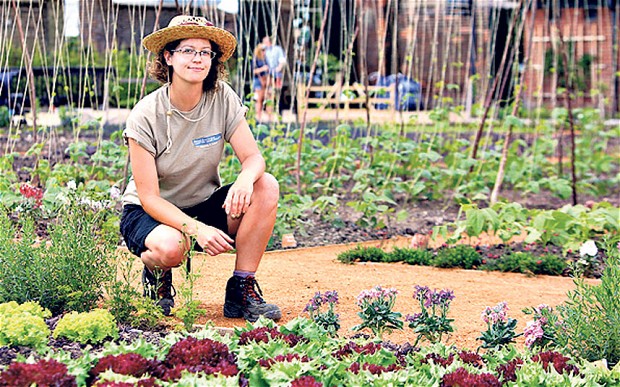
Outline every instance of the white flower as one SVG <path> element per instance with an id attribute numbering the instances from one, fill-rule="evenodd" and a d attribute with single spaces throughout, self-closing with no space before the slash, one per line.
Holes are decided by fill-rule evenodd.
<path id="1" fill-rule="evenodd" d="M 76 182 L 73 180 L 72 180 L 67 183 L 67 186 L 70 191 L 71 190 L 76 190 L 77 188 Z"/>
<path id="2" fill-rule="evenodd" d="M 120 188 L 117 186 L 112 186 L 110 189 L 110 196 L 112 200 L 116 200 L 120 199 L 121 195 Z"/>
<path id="3" fill-rule="evenodd" d="M 579 251 L 581 256 L 584 257 L 582 256 L 588 255 L 593 257 L 597 255 L 598 251 L 598 250 L 594 241 L 592 240 L 588 240 L 581 246 Z"/>

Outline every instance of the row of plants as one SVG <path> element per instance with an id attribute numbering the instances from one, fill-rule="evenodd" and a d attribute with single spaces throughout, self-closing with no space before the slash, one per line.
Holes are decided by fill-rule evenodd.
<path id="1" fill-rule="evenodd" d="M 384 215 L 397 211 L 399 203 L 414 202 L 424 200 L 440 201 L 445 205 L 453 203 L 466 204 L 487 202 L 495 180 L 501 153 L 501 137 L 492 134 L 484 138 L 479 159 L 469 157 L 474 128 L 463 127 L 462 131 L 450 129 L 446 120 L 424 129 L 417 127 L 409 131 L 394 127 L 375 127 L 366 132 L 344 124 L 332 129 L 308 129 L 301 148 L 300 172 L 301 195 L 293 190 L 297 185 L 296 167 L 299 132 L 284 126 L 272 128 L 258 126 L 262 148 L 271 172 L 279 178 L 283 189 L 283 206 L 282 216 L 287 218 L 287 223 L 297 228 L 300 210 L 314 210 L 328 221 L 337 221 L 344 205 L 359 213 L 358 221 L 362 226 L 385 227 L 390 219 Z M 556 131 L 555 124 L 545 121 L 514 141 L 509 149 L 504 188 L 524 194 L 546 192 L 563 199 L 569 198 L 571 194 L 570 177 L 565 173 L 559 174 L 559 165 L 550 159 L 556 154 L 558 140 L 551 135 Z M 602 196 L 612 193 L 617 183 L 618 163 L 611 154 L 610 142 L 620 135 L 616 128 L 608 129 L 594 123 L 597 118 L 584 111 L 580 116 L 583 129 L 577 140 L 577 189 L 581 195 Z M 407 212 L 395 213 L 397 219 L 407 218 Z M 227 162 L 235 164 L 235 159 L 229 158 Z"/>
<path id="2" fill-rule="evenodd" d="M 541 247 L 537 245 L 531 245 L 519 246 L 525 251 L 517 251 L 517 245 L 502 245 L 498 248 L 491 248 L 479 245 L 473 246 L 464 244 L 454 245 L 445 244 L 436 250 L 425 248 L 395 248 L 389 251 L 373 246 L 357 246 L 338 254 L 337 259 L 343 263 L 366 262 L 382 262 L 387 263 L 400 262 L 412 265 L 427 266 L 442 268 L 456 268 L 519 273 L 530 275 L 568 275 L 590 277 L 599 277 L 602 264 L 605 258 L 605 249 L 613 246 L 617 239 L 612 236 L 607 236 L 599 243 L 605 247 L 601 251 L 593 240 L 586 241 L 580 248 L 578 253 L 574 253 L 569 256 L 563 256 L 561 252 L 552 253 L 548 247 Z M 495 253 L 501 250 L 501 255 Z"/>
<path id="3" fill-rule="evenodd" d="M 620 337 L 617 333 L 619 300 L 616 296 L 620 282 L 620 251 L 616 251 L 608 261 L 601 283 L 595 286 L 576 280 L 576 289 L 568 294 L 569 301 L 555 309 L 543 304 L 526 310 L 532 317 L 523 333 L 516 334 L 517 321 L 507 316 L 509 309 L 505 302 L 484 309 L 480 317 L 487 327 L 477 339 L 482 343 L 475 351 L 448 346 L 442 341 L 453 332 L 453 319 L 448 317 L 450 305 L 456 296 L 452 290 L 415 286 L 413 295 L 420 311 L 404 316 L 394 310 L 398 290 L 379 286 L 361 292 L 357 299 L 361 323 L 351 329 L 360 333 L 351 336 L 339 335 L 338 296 L 336 291 L 317 292 L 304 309 L 310 317 L 299 317 L 281 326 L 263 319 L 227 334 L 212 326 L 167 334 L 158 342 L 149 342 L 141 338 L 133 342 L 118 341 L 118 330 L 110 313 L 99 308 L 90 312 L 65 314 L 56 324 L 53 335 L 96 347 L 85 346 L 80 357 L 46 347 L 46 339 L 50 331 L 43 319 L 51 313 L 35 303 L 18 304 L 14 302 L 0 304 L 0 345 L 28 345 L 37 349 L 40 353 L 12 363 L 0 371 L 0 386 L 54 385 L 59 386 L 109 386 L 286 385 L 290 386 L 361 385 L 521 386 L 526 385 L 571 386 L 605 386 L 620 383 Z M 403 328 L 405 324 L 416 334 L 416 342 L 397 345 L 383 340 L 385 333 Z M 525 335 L 525 349 L 519 350 L 515 345 L 515 338 Z"/>
<path id="4" fill-rule="evenodd" d="M 549 254 L 538 256 L 525 252 L 509 252 L 497 258 L 486 258 L 474 247 L 466 245 L 444 246 L 436 251 L 428 249 L 396 248 L 389 252 L 377 247 L 370 247 L 358 246 L 338 254 L 338 260 L 344 263 L 363 262 L 401 262 L 413 265 L 438 267 L 443 268 L 459 268 L 468 269 L 491 270 L 529 274 L 562 275 L 570 268 L 566 259 L 560 256 Z"/>
<path id="5" fill-rule="evenodd" d="M 597 239 L 607 234 L 618 235 L 620 231 L 620 208 L 613 206 L 609 202 L 603 201 L 598 203 L 587 203 L 590 205 L 567 205 L 555 210 L 528 209 L 517 203 L 497 203 L 489 207 L 481 208 L 475 204 L 463 204 L 455 221 L 434 227 L 433 233 L 442 237 L 450 244 L 455 243 L 465 237 L 477 237 L 484 233 L 495 235 L 506 244 L 515 237 L 525 235 L 524 243 L 539 243 L 546 245 L 562 246 L 564 253 L 577 251 L 583 242 L 590 239 Z"/>
<path id="6" fill-rule="evenodd" d="M 344 124 L 332 129 L 310 126 L 305 130 L 300 162 L 297 170 L 299 129 L 287 125 L 256 126 L 255 131 L 269 170 L 280 182 L 281 196 L 276 235 L 293 232 L 304 232 L 304 219 L 308 213 L 316 213 L 325 221 L 338 225 L 343 211 L 355 212 L 357 223 L 363 227 L 384 228 L 410 216 L 402 207 L 414 202 L 430 200 L 446 206 L 458 203 L 468 218 L 451 225 L 444 225 L 437 233 L 457 240 L 465 229 L 471 237 L 483 231 L 494 231 L 503 239 L 509 239 L 518 232 L 527 231 L 529 240 L 551 241 L 574 251 L 574 245 L 595 234 L 617 226 L 615 209 L 599 206 L 592 212 L 577 207 L 571 212 L 560 210 L 565 215 L 525 209 L 514 203 L 500 203 L 490 208 L 484 208 L 495 180 L 501 152 L 501 138 L 493 134 L 484 138 L 478 160 L 469 157 L 473 128 L 450 129 L 447 118 L 439 118 L 434 126 L 401 128 L 388 125 L 373 127 L 369 132 Z M 86 124 L 74 130 L 75 139 L 64 149 L 55 149 L 59 135 L 55 129 L 42 130 L 38 141 L 22 154 L 14 148 L 28 137 L 26 132 L 18 132 L 7 139 L 4 153 L 0 158 L 0 198 L 12 209 L 19 205 L 20 186 L 24 181 L 44 191 L 43 208 L 53 207 L 56 195 L 70 180 L 80 184 L 97 200 L 105 197 L 126 178 L 127 151 L 118 131 L 105 140 L 100 123 L 95 123 L 95 131 Z M 565 200 L 571 195 L 570 177 L 548 158 L 555 156 L 558 142 L 552 135 L 558 123 L 543 120 L 513 142 L 509 150 L 504 188 L 524 194 L 546 192 Z M 598 197 L 614 194 L 619 182 L 619 161 L 611 155 L 620 135 L 617 128 L 605 128 L 594 110 L 575 111 L 581 132 L 576 141 L 577 190 L 582 195 Z M 224 182 L 233 181 L 240 165 L 228 146 L 221 171 Z M 97 140 L 91 143 L 80 138 L 80 131 L 96 134 Z M 523 230 L 524 219 L 530 219 L 534 229 Z M 579 219 L 584 211 L 591 217 Z M 19 158 L 29 164 L 15 163 Z M 55 157 L 59 150 L 63 157 Z"/>
<path id="7" fill-rule="evenodd" d="M 25 386 L 32 384 L 63 386 L 196 386 L 204 385 L 223 386 L 346 386 L 369 385 L 385 386 L 396 385 L 487 386 L 536 385 L 561 386 L 598 386 L 611 385 L 620 381 L 620 370 L 601 368 L 585 361 L 577 360 L 556 351 L 535 351 L 519 352 L 512 347 L 483 354 L 447 347 L 440 344 L 420 349 L 409 346 L 397 346 L 360 338 L 340 338 L 324 335 L 318 326 L 306 320 L 296 320 L 286 326 L 280 327 L 259 326 L 236 329 L 233 336 L 222 336 L 212 329 L 206 329 L 186 337 L 172 333 L 158 346 L 143 341 L 107 345 L 99 355 L 88 354 L 75 360 L 59 353 L 33 363 L 15 362 L 0 373 L 0 385 Z"/>

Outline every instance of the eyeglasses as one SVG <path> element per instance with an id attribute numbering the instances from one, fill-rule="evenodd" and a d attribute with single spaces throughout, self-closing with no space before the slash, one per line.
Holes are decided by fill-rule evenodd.
<path id="1" fill-rule="evenodd" d="M 199 51 L 191 48 L 181 48 L 183 49 L 173 50 L 169 51 L 173 53 L 178 53 L 185 57 L 189 58 L 193 58 L 198 54 L 202 60 L 204 56 L 205 57 L 209 59 L 213 59 L 217 54 L 218 53 L 210 50 L 203 50 Z"/>

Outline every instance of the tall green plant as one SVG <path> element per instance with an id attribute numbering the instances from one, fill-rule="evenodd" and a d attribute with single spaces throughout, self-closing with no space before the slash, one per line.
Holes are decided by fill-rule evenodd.
<path id="1" fill-rule="evenodd" d="M 606 265 L 599 284 L 590 284 L 581 279 L 575 279 L 576 289 L 568 293 L 568 300 L 565 304 L 558 306 L 557 310 L 563 322 L 562 329 L 557 331 L 560 342 L 565 342 L 568 349 L 574 354 L 590 361 L 606 359 L 612 366 L 620 362 L 620 296 L 620 244 L 617 239 L 607 238 L 603 242 L 612 246 L 606 246 L 607 256 Z"/>
<path id="2" fill-rule="evenodd" d="M 49 240 L 37 240 L 35 221 L 24 214 L 20 217 L 18 226 L 12 224 L 7 213 L 2 214 L 0 237 L 0 279 L 0 302 L 13 301 L 23 303 L 29 301 L 36 301 L 56 315 L 72 310 L 79 311 L 87 311 L 95 307 L 103 295 L 103 286 L 115 275 L 110 256 L 116 253 L 117 236 L 102 226 L 110 212 L 101 208 L 91 208 L 92 202 L 86 202 L 71 191 L 65 205 L 59 210 L 56 222 L 49 225 Z"/>

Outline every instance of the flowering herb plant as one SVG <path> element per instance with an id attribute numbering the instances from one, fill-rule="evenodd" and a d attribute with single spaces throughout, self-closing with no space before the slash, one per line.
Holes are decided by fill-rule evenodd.
<path id="1" fill-rule="evenodd" d="M 558 316 L 550 306 L 541 303 L 539 306 L 528 309 L 524 309 L 523 313 L 533 315 L 533 320 L 528 322 L 526 327 L 524 330 L 525 342 L 525 346 L 531 349 L 543 349 L 553 344 L 553 345 L 558 344 L 557 331 L 562 328 L 562 324 Z"/>
<path id="2" fill-rule="evenodd" d="M 416 285 L 413 297 L 418 301 L 421 311 L 412 315 L 407 315 L 406 320 L 409 324 L 409 328 L 412 328 L 417 335 L 414 345 L 415 347 L 423 338 L 432 343 L 440 342 L 444 334 L 448 334 L 454 331 L 451 324 L 455 320 L 447 318 L 451 301 L 455 298 L 453 291 L 448 289 L 440 290 L 431 290 L 429 287 Z"/>
<path id="3" fill-rule="evenodd" d="M 513 343 L 515 338 L 521 336 L 521 334 L 516 334 L 515 330 L 518 320 L 506 317 L 509 309 L 506 302 L 500 302 L 494 308 L 486 307 L 481 316 L 482 320 L 487 324 L 487 330 L 482 332 L 481 336 L 477 338 L 483 342 L 479 348 L 490 349 L 498 349 L 511 343 Z"/>
<path id="4" fill-rule="evenodd" d="M 338 304 L 338 293 L 335 291 L 327 291 L 321 295 L 320 291 L 315 294 L 305 307 L 304 311 L 310 315 L 310 319 L 326 330 L 331 335 L 335 335 L 340 328 L 339 314 L 335 313 L 335 305 Z"/>
<path id="5" fill-rule="evenodd" d="M 384 333 L 396 329 L 402 329 L 403 325 L 401 318 L 401 313 L 394 312 L 393 309 L 398 291 L 394 288 L 387 288 L 385 289 L 378 285 L 371 289 L 362 291 L 357 298 L 357 305 L 362 309 L 358 314 L 362 320 L 362 323 L 353 327 L 352 330 L 361 330 L 368 327 L 376 337 L 381 338 Z"/>

